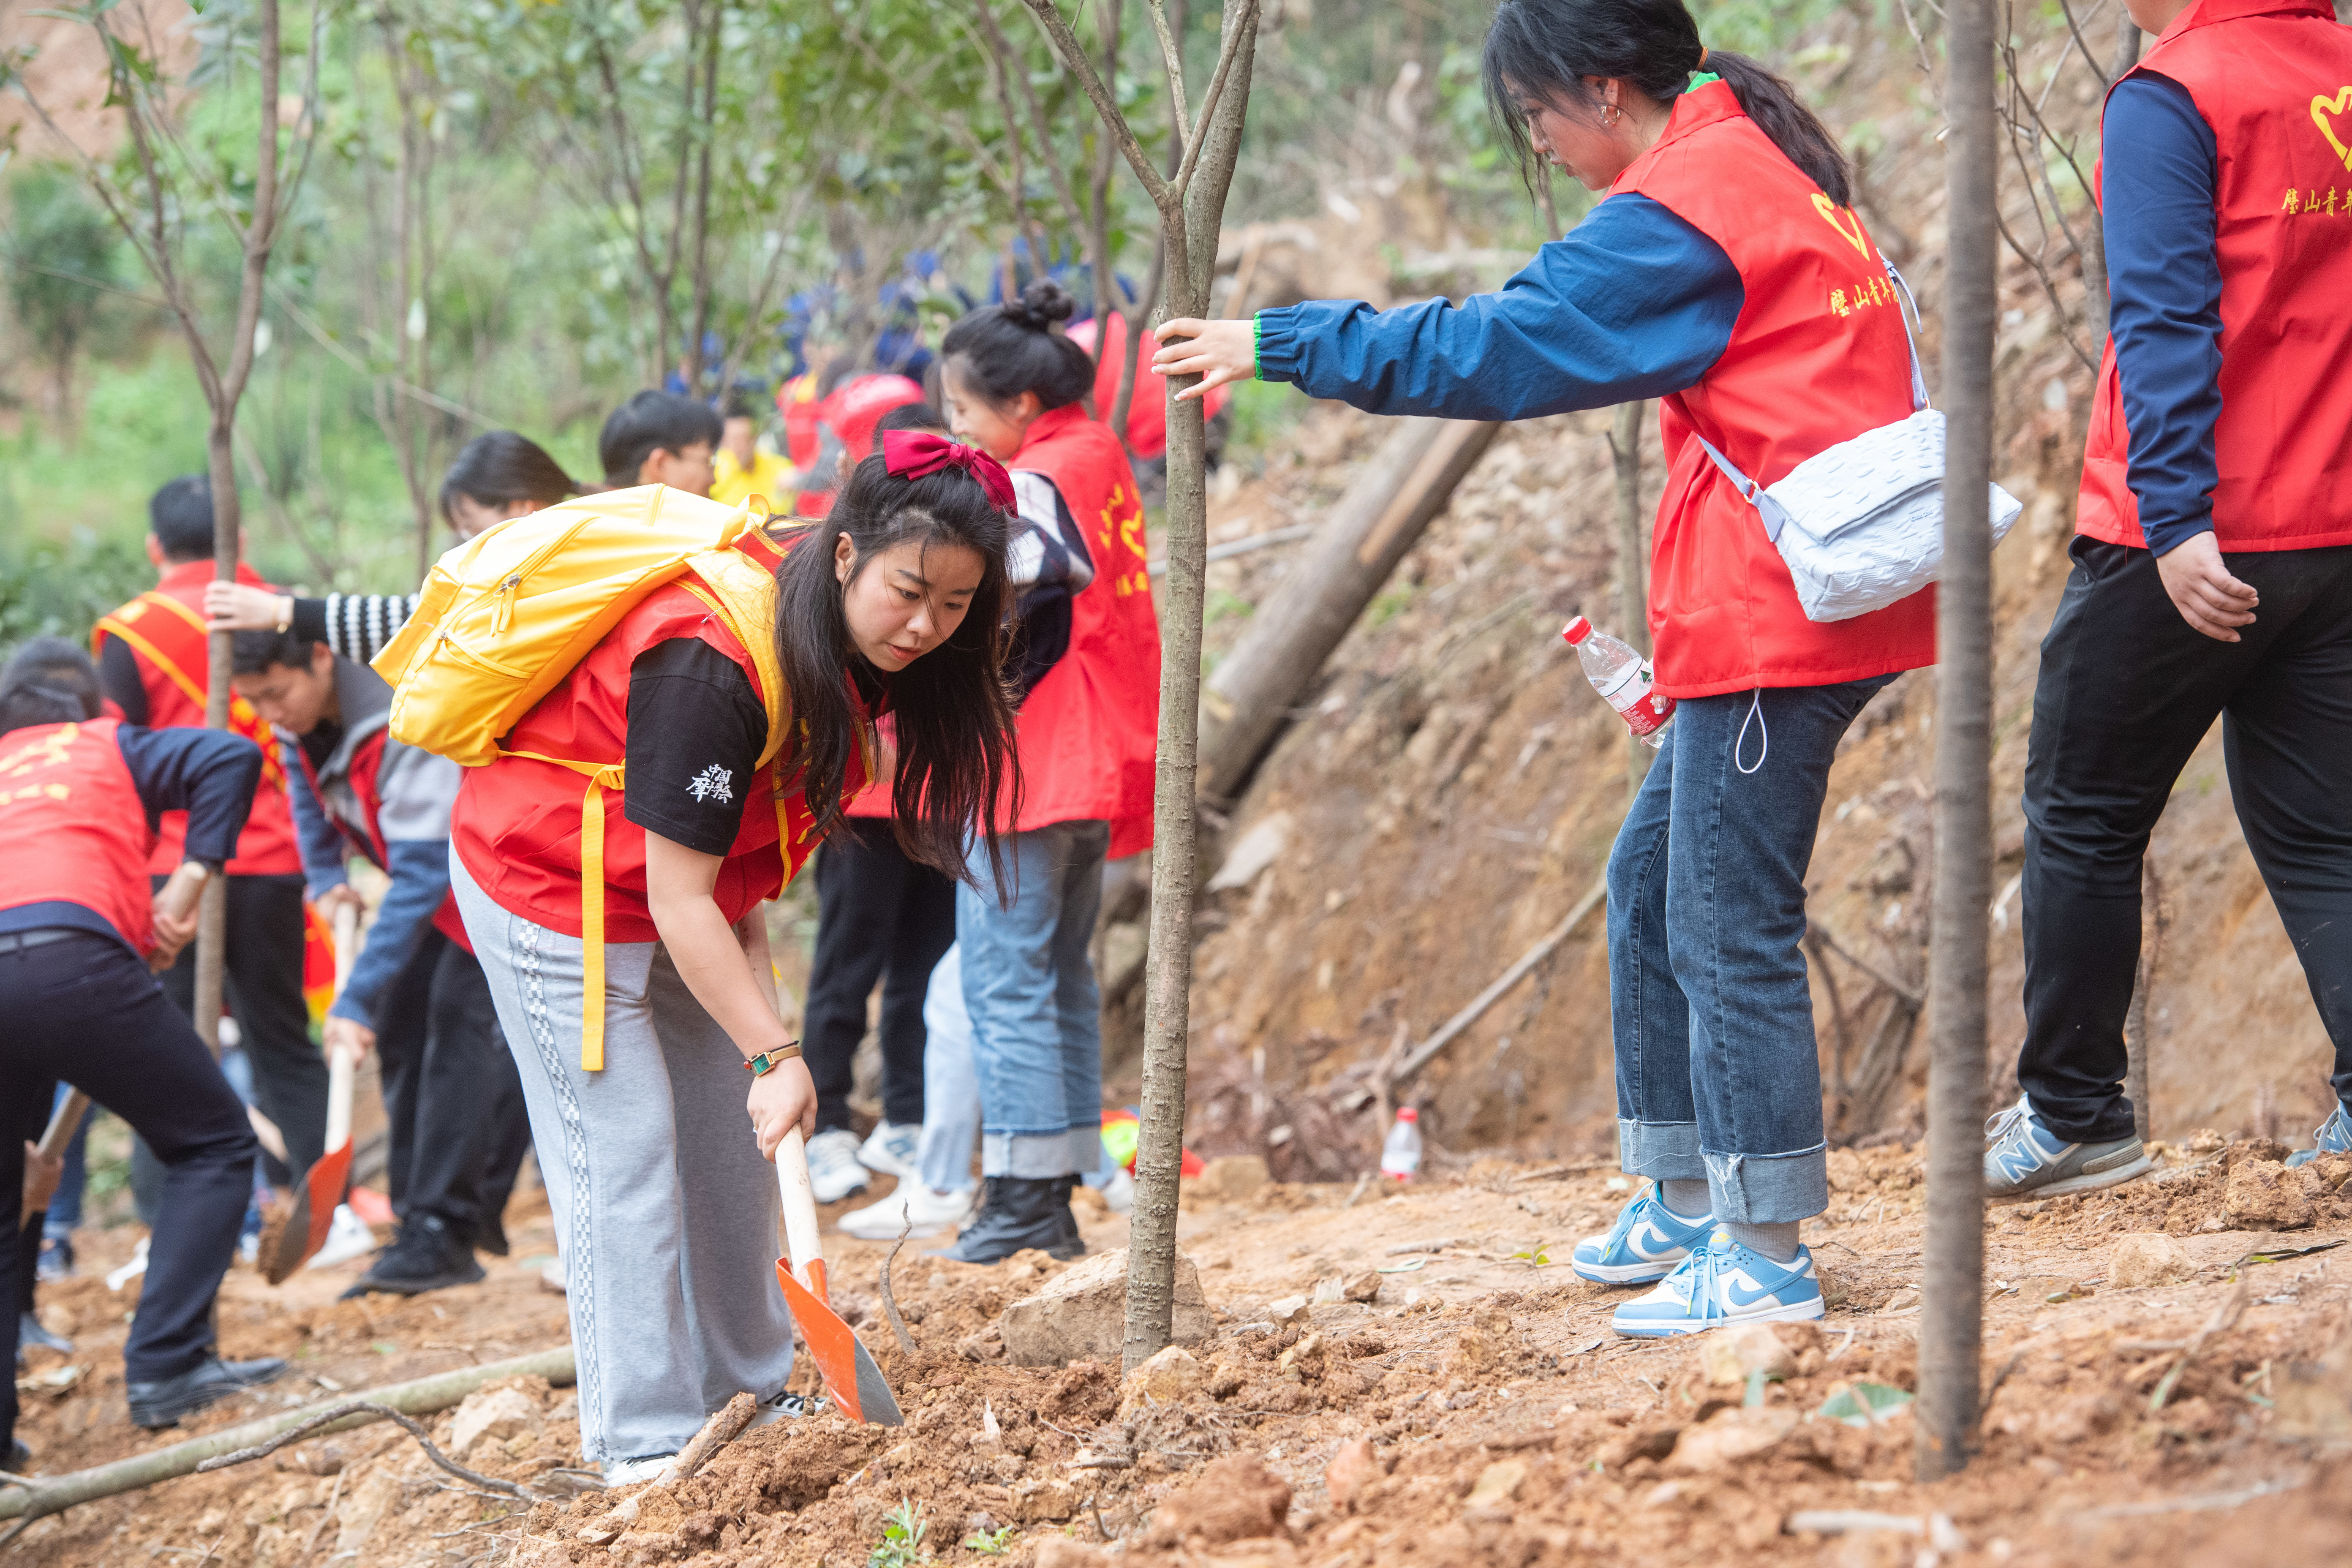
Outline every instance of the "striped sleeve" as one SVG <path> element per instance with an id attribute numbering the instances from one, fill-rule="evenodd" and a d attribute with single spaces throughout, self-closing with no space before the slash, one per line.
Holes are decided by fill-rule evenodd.
<path id="1" fill-rule="evenodd" d="M 362 663 L 370 663 L 388 645 L 416 609 L 418 595 L 344 595 L 330 594 L 324 601 L 326 640 L 334 653 Z"/>

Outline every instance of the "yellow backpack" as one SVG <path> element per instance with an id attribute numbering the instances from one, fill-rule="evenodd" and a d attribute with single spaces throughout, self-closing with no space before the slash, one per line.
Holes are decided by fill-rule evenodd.
<path id="1" fill-rule="evenodd" d="M 728 623 L 752 658 L 769 722 L 759 766 L 772 762 L 790 733 L 790 709 L 774 648 L 775 583 L 758 563 L 729 545 L 761 522 L 761 514 L 656 485 L 587 496 L 500 523 L 443 556 L 432 569 L 415 614 L 373 665 L 395 689 L 388 723 L 392 738 L 475 768 L 514 755 L 568 768 L 589 780 L 582 802 L 582 916 L 584 939 L 583 1068 L 602 1070 L 604 1021 L 604 790 L 625 786 L 625 765 L 504 751 L 499 742 L 635 605 L 665 583 L 678 582 Z M 782 833 L 786 804 L 775 803 Z"/>

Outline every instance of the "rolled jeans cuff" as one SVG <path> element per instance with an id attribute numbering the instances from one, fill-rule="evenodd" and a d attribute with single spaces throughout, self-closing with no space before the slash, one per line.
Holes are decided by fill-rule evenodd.
<path id="1" fill-rule="evenodd" d="M 1695 1121 L 1680 1122 L 1644 1121 L 1621 1118 L 1618 1121 L 1621 1169 L 1627 1173 L 1659 1180 L 1706 1180 L 1709 1174 L 1706 1161 L 1700 1151 L 1698 1124 Z"/>
<path id="2" fill-rule="evenodd" d="M 1077 1168 L 1072 1159 L 1073 1130 L 1045 1133 L 1014 1133 L 983 1132 L 982 1140 L 982 1165 L 983 1176 L 1030 1179 L 1051 1179 L 1073 1174 Z M 1099 1133 L 1094 1142 L 1099 1148 Z"/>
<path id="3" fill-rule="evenodd" d="M 1706 1153 L 1703 1157 L 1717 1222 L 1772 1224 L 1798 1221 L 1822 1214 L 1827 1207 L 1826 1144 L 1821 1143 L 1802 1151 L 1763 1155 Z"/>

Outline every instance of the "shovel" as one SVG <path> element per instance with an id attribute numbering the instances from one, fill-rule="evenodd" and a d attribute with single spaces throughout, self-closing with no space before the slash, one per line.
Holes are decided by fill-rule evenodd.
<path id="1" fill-rule="evenodd" d="M 259 1266 L 270 1285 L 281 1284 L 324 1247 L 348 1181 L 352 1154 L 351 1129 L 355 1063 L 344 1050 L 329 1052 L 330 1089 L 324 1153 L 294 1189 L 290 1211 L 283 1226 L 266 1232 Z M 336 954 L 335 994 L 340 996 L 356 955 L 358 913 L 347 903 L 337 910 L 333 933 Z"/>
<path id="2" fill-rule="evenodd" d="M 845 1321 L 830 1308 L 818 1221 L 801 1131 L 796 1128 L 786 1134 L 776 1153 L 788 1256 L 775 1263 L 779 1282 L 828 1392 L 837 1407 L 852 1419 L 893 1426 L 904 1425 L 903 1415 L 877 1363 Z"/>

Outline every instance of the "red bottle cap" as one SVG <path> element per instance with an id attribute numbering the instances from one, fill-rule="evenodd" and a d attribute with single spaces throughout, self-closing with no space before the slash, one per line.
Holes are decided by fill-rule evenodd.
<path id="1" fill-rule="evenodd" d="M 1588 617 L 1578 616 L 1563 628 L 1562 637 L 1571 646 L 1579 645 L 1591 634 L 1593 627 Z"/>
<path id="2" fill-rule="evenodd" d="M 1418 1119 L 1417 1109 L 1408 1106 L 1400 1109 L 1397 1113 L 1397 1120 L 1402 1122 L 1416 1122 Z"/>

